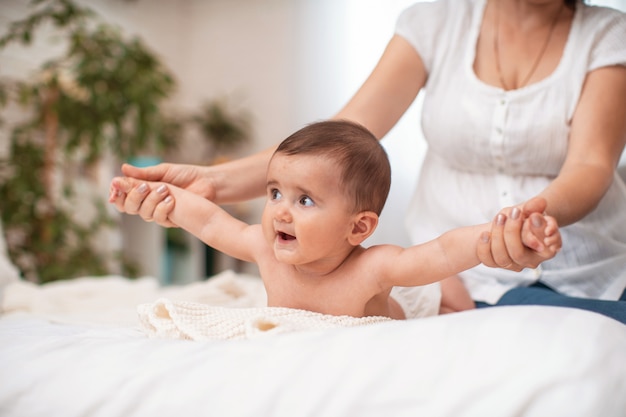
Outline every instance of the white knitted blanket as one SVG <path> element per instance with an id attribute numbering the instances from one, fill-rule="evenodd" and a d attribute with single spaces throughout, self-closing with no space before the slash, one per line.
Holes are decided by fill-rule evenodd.
<path id="1" fill-rule="evenodd" d="M 234 308 L 214 306 L 194 302 L 176 301 L 162 298 L 153 303 L 141 304 L 137 308 L 142 329 L 151 337 L 199 340 L 223 340 L 246 339 L 266 335 L 306 330 L 316 330 L 372 324 L 392 320 L 386 317 L 367 317 L 359 318 L 348 316 L 334 316 L 296 309 L 276 307 L 246 308 Z"/>

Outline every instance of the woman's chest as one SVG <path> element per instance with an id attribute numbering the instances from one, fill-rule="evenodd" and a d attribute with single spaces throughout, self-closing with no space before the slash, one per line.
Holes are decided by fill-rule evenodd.
<path id="1" fill-rule="evenodd" d="M 573 99 L 571 91 L 560 80 L 525 92 L 510 92 L 486 86 L 459 73 L 450 78 L 449 84 L 442 83 L 430 85 L 425 97 L 422 118 L 422 129 L 430 151 L 438 155 L 451 166 L 460 170 L 490 174 L 497 173 L 512 175 L 536 174 L 541 175 L 556 175 L 566 157 L 571 118 L 569 99 Z"/>

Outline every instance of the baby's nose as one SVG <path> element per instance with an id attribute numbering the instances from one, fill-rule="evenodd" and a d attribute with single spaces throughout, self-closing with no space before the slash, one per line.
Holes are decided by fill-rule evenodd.
<path id="1" fill-rule="evenodd" d="M 277 221 L 286 222 L 290 222 L 292 221 L 292 217 L 291 212 L 289 208 L 286 204 L 280 204 L 277 208 L 275 214 L 275 218 Z"/>

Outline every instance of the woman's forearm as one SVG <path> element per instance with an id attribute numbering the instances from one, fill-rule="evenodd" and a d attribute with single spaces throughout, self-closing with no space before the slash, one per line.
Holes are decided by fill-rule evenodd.
<path id="1" fill-rule="evenodd" d="M 570 166 L 565 166 L 559 175 L 539 196 L 545 198 L 547 202 L 546 213 L 555 218 L 561 227 L 575 223 L 595 209 L 612 183 L 614 176 L 614 172 L 610 167 L 590 164 L 578 164 Z"/>
<path id="2" fill-rule="evenodd" d="M 626 72 L 626 68 L 618 66 L 609 66 L 592 71 L 587 75 L 579 101 L 572 119 L 568 143 L 568 151 L 565 162 L 558 176 L 540 195 L 548 202 L 547 213 L 555 218 L 561 227 L 577 222 L 595 209 L 614 180 L 615 170 L 626 143 Z"/>
<path id="3" fill-rule="evenodd" d="M 226 204 L 239 202 L 259 197 L 264 195 L 266 187 L 266 175 L 267 167 L 276 147 L 275 146 L 250 156 L 221 164 L 207 167 L 207 175 L 211 177 L 214 181 L 215 193 L 214 201 L 218 204 Z"/>

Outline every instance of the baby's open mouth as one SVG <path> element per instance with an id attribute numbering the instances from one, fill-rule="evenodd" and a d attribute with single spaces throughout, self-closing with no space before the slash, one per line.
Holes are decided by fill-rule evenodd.
<path id="1" fill-rule="evenodd" d="M 283 232 L 278 232 L 279 238 L 282 240 L 287 240 L 287 241 L 291 240 L 295 240 L 295 236 L 293 236 Z"/>

